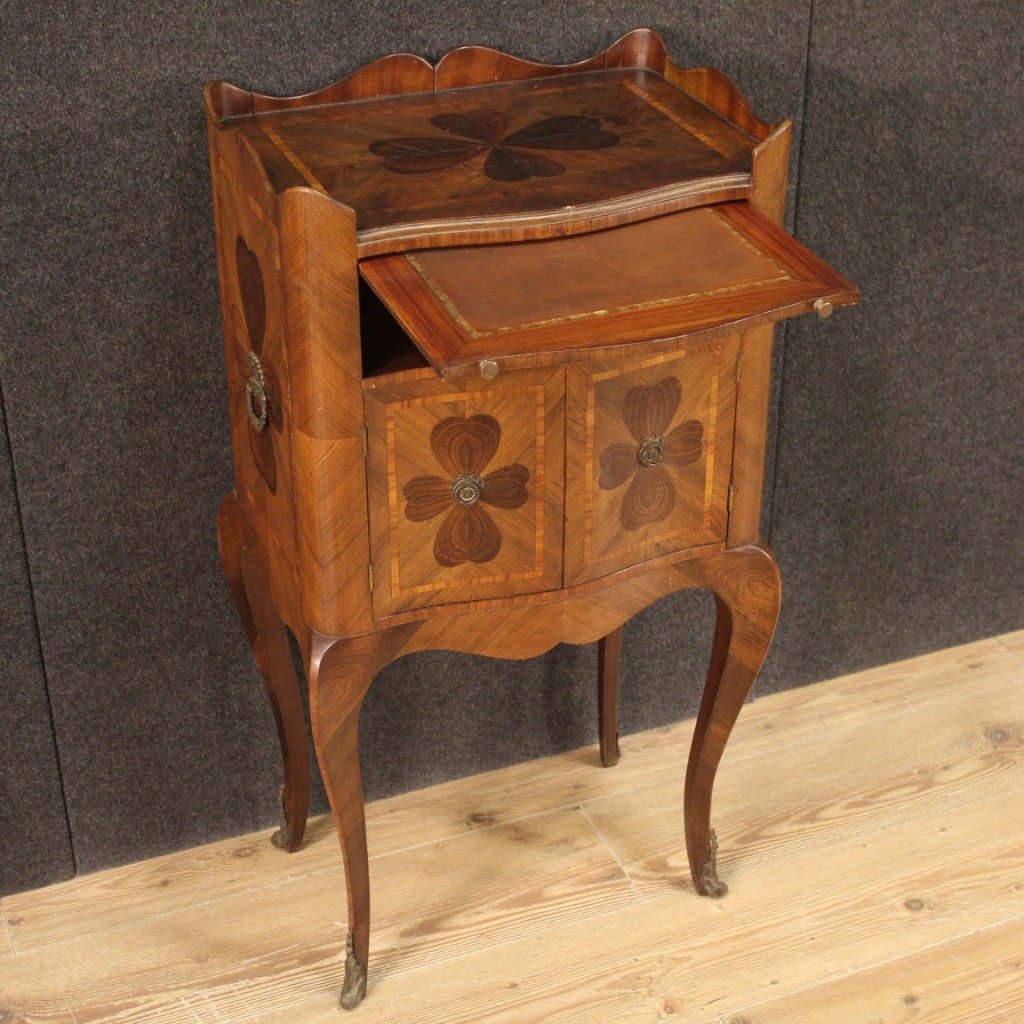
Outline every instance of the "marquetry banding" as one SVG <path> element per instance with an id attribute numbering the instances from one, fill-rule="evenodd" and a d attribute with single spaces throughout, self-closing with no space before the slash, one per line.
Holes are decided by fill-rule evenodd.
<path id="1" fill-rule="evenodd" d="M 656 32 L 640 28 L 580 65 L 544 66 L 481 47 L 462 47 L 433 64 L 407 54 L 390 55 L 311 95 L 274 98 L 216 82 L 206 89 L 230 397 L 236 414 L 247 387 L 266 398 L 232 420 L 237 492 L 222 505 L 217 534 L 229 584 L 275 705 L 285 769 L 281 846 L 298 847 L 307 811 L 306 723 L 285 624 L 295 633 L 306 673 L 313 739 L 345 859 L 348 929 L 341 1006 L 351 1010 L 365 996 L 370 944 L 369 868 L 358 747 L 359 706 L 376 673 L 414 650 L 448 649 L 515 659 L 540 654 L 560 642 L 599 643 L 601 758 L 614 761 L 617 667 L 623 622 L 665 595 L 694 587 L 715 592 L 719 616 L 702 714 L 693 733 L 683 820 L 693 890 L 719 896 L 710 795 L 722 750 L 771 640 L 779 610 L 779 574 L 772 554 L 756 539 L 771 370 L 771 321 L 804 312 L 816 301 L 848 306 L 857 290 L 781 230 L 791 126 L 759 123 L 736 87 L 718 71 L 675 66 Z M 412 369 L 404 347 L 360 319 L 360 274 L 431 365 Z M 253 462 L 265 441 L 280 477 L 267 488 Z M 553 240 L 556 256 L 547 263 L 518 242 Z M 453 147 L 424 124 L 469 140 Z M 637 222 L 629 233 L 598 230 Z"/>
<path id="2" fill-rule="evenodd" d="M 732 154 L 719 143 L 679 114 L 652 96 L 647 94 L 633 82 L 626 82 L 625 86 L 654 108 L 684 129 L 687 133 L 696 138 L 702 143 L 728 159 Z"/>
<path id="3" fill-rule="evenodd" d="M 234 200 L 244 202 L 246 207 L 256 218 L 260 229 L 266 232 L 269 237 L 267 251 L 276 269 L 280 269 L 279 242 L 279 229 L 267 212 L 256 200 L 251 193 L 235 174 L 222 155 L 218 153 L 216 158 L 219 172 L 229 185 Z M 215 203 L 219 208 L 218 190 L 214 189 Z"/>
<path id="4" fill-rule="evenodd" d="M 262 125 L 263 133 L 311 187 L 326 195 L 327 191 L 319 180 L 305 162 L 288 146 L 277 132 L 270 125 Z"/>

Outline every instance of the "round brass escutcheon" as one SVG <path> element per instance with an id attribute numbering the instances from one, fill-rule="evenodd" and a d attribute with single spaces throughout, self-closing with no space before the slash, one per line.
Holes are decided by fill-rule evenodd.
<path id="1" fill-rule="evenodd" d="M 663 438 L 657 434 L 653 434 L 644 438 L 637 454 L 637 458 L 640 464 L 645 467 L 652 467 L 657 465 L 663 460 L 665 443 Z"/>
<path id="2" fill-rule="evenodd" d="M 451 491 L 454 498 L 458 503 L 465 505 L 472 505 L 480 499 L 484 486 L 483 478 L 474 474 L 470 475 L 466 474 L 458 477 L 452 482 Z"/>
<path id="3" fill-rule="evenodd" d="M 479 370 L 483 379 L 492 380 L 498 375 L 500 369 L 498 363 L 493 360 L 486 359 L 479 362 Z"/>
<path id="4" fill-rule="evenodd" d="M 246 406 L 249 419 L 251 424 L 256 431 L 262 431 L 266 426 L 268 421 L 269 407 L 265 378 L 261 362 L 256 352 L 249 351 L 248 362 L 250 373 L 246 386 Z"/>
<path id="5" fill-rule="evenodd" d="M 833 304 L 824 298 L 819 298 L 814 302 L 813 307 L 814 311 L 823 319 L 829 317 L 833 311 Z"/>

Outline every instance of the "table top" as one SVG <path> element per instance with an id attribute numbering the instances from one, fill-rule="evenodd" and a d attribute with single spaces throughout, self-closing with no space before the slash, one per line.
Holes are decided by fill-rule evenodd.
<path id="1" fill-rule="evenodd" d="M 654 71 L 637 68 L 620 68 L 227 117 L 222 124 L 243 134 L 255 150 L 275 191 L 306 185 L 355 209 L 359 243 L 380 252 L 447 243 L 461 231 L 489 226 L 496 231 L 549 224 L 553 233 L 566 233 L 557 227 L 605 212 L 619 223 L 702 203 L 744 196 L 750 183 L 753 150 L 757 140 Z"/>

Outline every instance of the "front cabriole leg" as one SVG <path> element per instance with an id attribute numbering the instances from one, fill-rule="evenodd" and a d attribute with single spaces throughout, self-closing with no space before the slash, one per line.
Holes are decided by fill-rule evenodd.
<path id="1" fill-rule="evenodd" d="M 731 731 L 764 660 L 776 627 L 781 599 L 781 582 L 775 558 L 766 545 L 758 544 L 716 554 L 700 562 L 705 586 L 715 593 L 717 613 L 715 635 L 705 688 L 692 742 L 686 778 L 684 819 L 689 863 L 694 887 L 699 894 L 717 898 L 726 894 L 727 886 L 719 879 L 717 869 L 718 840 L 711 826 L 711 797 L 716 773 Z"/>
<path id="2" fill-rule="evenodd" d="M 311 716 L 315 746 L 343 854 L 348 906 L 348 930 L 344 980 L 340 1001 L 343 1009 L 354 1009 L 366 994 L 370 923 L 370 890 L 363 790 L 361 783 L 358 744 L 359 715 L 364 696 L 375 675 L 398 654 L 403 628 L 393 630 L 341 639 L 314 636 L 308 670 Z"/>

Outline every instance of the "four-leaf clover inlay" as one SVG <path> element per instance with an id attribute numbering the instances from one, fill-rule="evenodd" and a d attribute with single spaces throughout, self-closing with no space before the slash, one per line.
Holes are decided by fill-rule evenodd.
<path id="1" fill-rule="evenodd" d="M 699 458 L 702 450 L 703 426 L 699 421 L 688 419 L 669 431 L 682 397 L 681 384 L 675 376 L 668 376 L 654 384 L 634 387 L 627 393 L 621 414 L 634 443 L 614 443 L 601 453 L 599 485 L 603 490 L 614 490 L 629 481 L 620 509 L 620 523 L 625 530 L 634 531 L 646 524 L 661 522 L 669 516 L 675 506 L 676 486 L 668 467 L 688 466 Z"/>
<path id="2" fill-rule="evenodd" d="M 277 490 L 277 471 L 272 432 L 282 433 L 283 421 L 279 387 L 272 369 L 263 362 L 267 315 L 265 291 L 258 257 L 239 235 L 235 249 L 235 269 L 242 309 L 241 317 L 236 304 L 231 306 L 233 345 L 236 362 L 247 388 L 245 400 L 249 407 L 247 429 L 252 457 L 259 472 L 272 494 Z"/>
<path id="3" fill-rule="evenodd" d="M 527 467 L 517 463 L 503 466 L 485 474 L 485 470 L 497 452 L 501 436 L 500 424 L 488 414 L 467 417 L 449 417 L 437 423 L 431 431 L 430 444 L 434 454 L 447 476 L 426 475 L 412 478 L 402 490 L 406 500 L 405 517 L 413 522 L 423 522 L 444 514 L 444 519 L 435 535 L 433 553 L 438 564 L 451 568 L 468 562 L 487 563 L 498 555 L 502 542 L 501 534 L 485 504 L 495 509 L 517 509 L 528 500 L 527 483 L 531 475 Z"/>
<path id="4" fill-rule="evenodd" d="M 534 151 L 570 151 L 602 149 L 617 145 L 620 140 L 617 134 L 603 129 L 598 118 L 579 115 L 560 115 L 541 119 L 509 133 L 507 118 L 501 111 L 481 110 L 467 113 L 438 114 L 430 119 L 430 124 L 445 134 L 392 138 L 373 142 L 368 148 L 373 153 L 384 158 L 383 168 L 396 173 L 417 174 L 449 169 L 486 153 L 483 171 L 491 180 L 515 182 L 535 177 L 551 177 L 565 173 L 564 163 Z"/>

